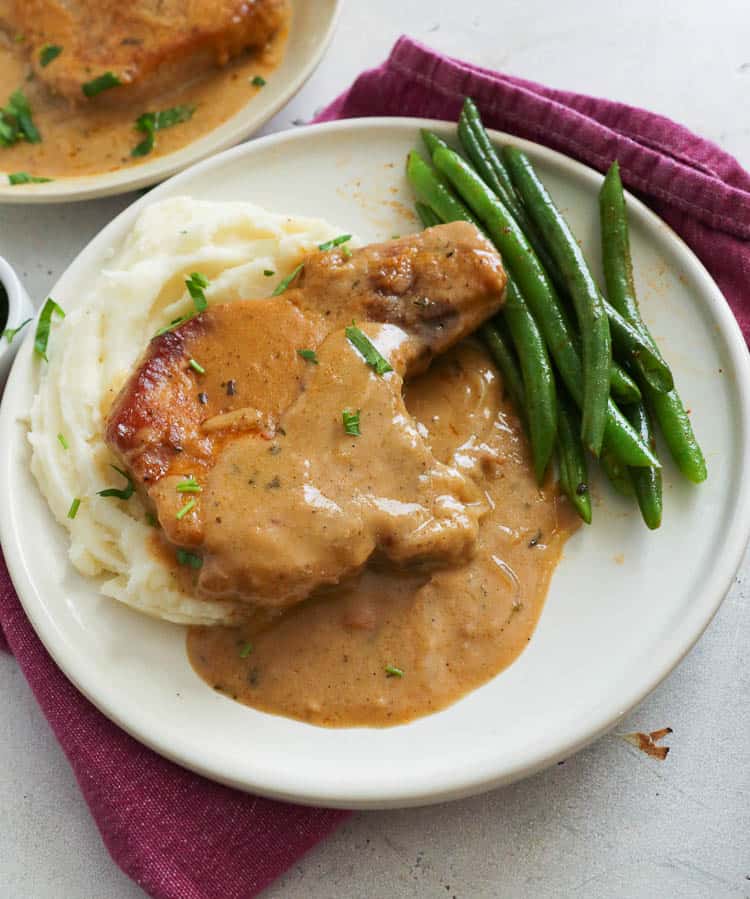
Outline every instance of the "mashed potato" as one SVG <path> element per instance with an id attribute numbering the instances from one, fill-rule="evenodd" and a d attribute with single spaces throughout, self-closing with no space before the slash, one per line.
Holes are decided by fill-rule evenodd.
<path id="1" fill-rule="evenodd" d="M 104 487 L 125 485 L 109 465 L 118 462 L 104 442 L 105 417 L 116 395 L 155 331 L 193 308 L 183 280 L 196 270 L 211 279 L 205 294 L 210 304 L 268 296 L 280 279 L 292 270 L 302 256 L 342 231 L 320 220 L 276 215 L 247 203 L 212 203 L 176 197 L 146 208 L 110 265 L 76 305 L 66 304 L 66 319 L 54 324 L 48 350 L 49 364 L 41 367 L 40 385 L 31 409 L 29 438 L 32 448 L 32 471 L 56 519 L 70 534 L 70 560 L 82 574 L 100 579 L 102 593 L 145 613 L 180 623 L 203 624 L 226 622 L 238 617 L 238 607 L 224 602 L 210 602 L 190 597 L 175 589 L 168 570 L 158 562 L 148 545 L 153 532 L 147 521 L 145 507 L 136 494 L 128 502 L 96 496 Z M 66 517 L 74 496 L 82 500 L 74 521 Z M 62 435 L 69 448 L 65 450 L 58 435 Z"/>

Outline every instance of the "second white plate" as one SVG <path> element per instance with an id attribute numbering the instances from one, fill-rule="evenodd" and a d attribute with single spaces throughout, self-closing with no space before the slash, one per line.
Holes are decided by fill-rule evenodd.
<path id="1" fill-rule="evenodd" d="M 93 175 L 55 179 L 48 183 L 10 187 L 5 175 L 0 173 L 0 202 L 20 204 L 71 202 L 118 194 L 152 185 L 216 153 L 234 145 L 259 129 L 295 95 L 315 70 L 327 48 L 333 35 L 342 0 L 290 0 L 292 11 L 290 30 L 284 57 L 264 88 L 236 113 L 216 128 L 176 151 L 136 165 L 130 164 L 116 170 Z"/>

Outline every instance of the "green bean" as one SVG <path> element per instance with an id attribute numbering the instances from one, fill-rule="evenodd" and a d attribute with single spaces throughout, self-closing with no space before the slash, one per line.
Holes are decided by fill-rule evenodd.
<path id="1" fill-rule="evenodd" d="M 525 215 L 523 208 L 513 186 L 508 172 L 496 151 L 484 127 L 477 107 L 470 98 L 465 98 L 458 125 L 459 138 L 463 147 L 477 171 L 488 185 L 513 213 L 517 220 Z"/>
<path id="2" fill-rule="evenodd" d="M 583 364 L 584 392 L 582 412 L 583 441 L 596 456 L 600 453 L 605 428 L 609 390 L 609 372 L 611 361 L 611 340 L 609 323 L 600 294 L 581 249 L 564 218 L 558 210 L 525 154 L 513 147 L 504 147 L 503 159 L 532 219 L 545 239 L 553 257 L 565 280 L 575 308 L 583 343 Z"/>
<path id="3" fill-rule="evenodd" d="M 697 485 L 707 479 L 707 468 L 704 456 L 695 437 L 689 417 L 677 392 L 661 393 L 644 384 L 642 388 L 647 404 L 652 411 L 659 424 L 666 443 L 675 462 L 684 476 Z"/>
<path id="4" fill-rule="evenodd" d="M 452 151 L 441 148 L 435 152 L 434 162 L 482 221 L 503 258 L 504 262 L 522 293 L 544 337 L 561 377 L 579 407 L 583 401 L 583 379 L 581 361 L 576 345 L 576 339 L 558 295 L 525 236 L 507 209 L 464 160 Z M 652 452 L 642 444 L 632 427 L 610 399 L 607 408 L 607 422 L 605 432 L 605 441 L 624 463 L 630 465 L 659 465 Z M 441 217 L 449 221 L 435 206 L 431 204 Z M 429 198 L 425 197 L 423 201 L 429 203 Z"/>
<path id="5" fill-rule="evenodd" d="M 437 216 L 445 222 L 460 220 L 468 221 L 478 226 L 478 222 L 472 214 L 456 196 L 442 177 L 438 175 L 416 151 L 410 151 L 407 160 L 407 177 L 415 191 L 418 200 L 426 205 L 430 206 Z"/>
<path id="6" fill-rule="evenodd" d="M 567 294 L 567 285 L 555 261 L 535 226 L 520 203 L 506 168 L 497 153 L 483 125 L 478 111 L 472 100 L 467 99 L 462 110 L 458 130 L 462 145 L 479 174 L 512 213 L 531 244 L 553 283 L 559 289 Z M 631 362 L 656 389 L 667 390 L 672 389 L 672 375 L 666 363 L 637 329 L 604 300 L 612 334 L 613 343 L 625 361 Z M 630 391 L 615 394 L 619 399 L 623 395 L 628 402 L 640 400 L 640 394 Z M 621 383 L 620 375 L 610 379 L 610 387 L 617 391 Z M 435 136 L 433 143 L 428 145 L 431 153 L 440 145 L 446 144 Z"/>
<path id="7" fill-rule="evenodd" d="M 656 391 L 667 392 L 673 388 L 673 377 L 669 367 L 662 357 L 654 343 L 635 325 L 623 316 L 605 300 L 603 300 L 609 322 L 613 346 L 617 352 L 618 358 L 633 368 L 643 380 L 650 384 Z"/>
<path id="8" fill-rule="evenodd" d="M 415 202 L 415 208 L 417 213 L 422 224 L 425 229 L 441 224 L 443 222 L 432 209 L 431 207 L 419 202 Z"/>
<path id="9" fill-rule="evenodd" d="M 643 324 L 636 295 L 630 247 L 626 205 L 622 184 L 620 179 L 618 162 L 614 161 L 607 173 L 599 194 L 602 252 L 605 280 L 609 301 L 625 318 L 634 323 Z"/>
<path id="10" fill-rule="evenodd" d="M 526 403 L 525 407 L 537 483 L 542 483 L 555 443 L 557 424 L 557 411 L 555 378 L 544 341 L 537 325 L 513 279 L 509 277 L 506 292 L 506 301 L 503 311 L 503 316 L 508 325 L 521 367 Z"/>
<path id="11" fill-rule="evenodd" d="M 649 529 L 656 529 L 660 526 L 662 517 L 662 476 L 661 471 L 652 467 L 630 469 L 634 490 L 643 519 Z M 644 441 L 655 451 L 656 445 L 651 424 L 647 410 L 643 403 L 637 403 L 627 409 L 628 418 Z"/>
<path id="12" fill-rule="evenodd" d="M 587 524 L 591 524 L 592 516 L 591 503 L 585 454 L 580 436 L 580 424 L 576 413 L 563 396 L 558 396 L 558 442 L 559 480 L 560 486 L 580 516 Z"/>
<path id="13" fill-rule="evenodd" d="M 555 286 L 559 290 L 565 290 L 565 285 L 554 262 L 539 232 L 529 217 L 514 188 L 506 168 L 497 153 L 482 123 L 477 109 L 471 100 L 467 98 L 459 121 L 458 132 L 462 145 L 478 173 L 511 213 L 523 231 Z"/>
<path id="14" fill-rule="evenodd" d="M 631 474 L 631 469 L 621 463 L 619 459 L 610 451 L 606 448 L 604 448 L 599 458 L 599 462 L 603 471 L 612 485 L 616 492 L 623 496 L 632 498 L 634 494 L 633 480 Z"/>
<path id="15" fill-rule="evenodd" d="M 639 402 L 642 398 L 641 392 L 637 384 L 625 370 L 614 361 L 610 369 L 610 392 L 613 398 L 624 404 Z"/>
<path id="16" fill-rule="evenodd" d="M 420 134 L 430 157 L 434 154 L 435 150 L 439 147 L 450 148 L 446 141 L 433 132 L 427 129 L 421 129 Z"/>
<path id="17" fill-rule="evenodd" d="M 478 331 L 487 346 L 502 375 L 504 389 L 510 397 L 522 421 L 526 424 L 526 412 L 525 391 L 517 358 L 506 323 L 498 316 L 492 323 L 484 323 Z"/>
<path id="18" fill-rule="evenodd" d="M 617 162 L 613 162 L 606 176 L 600 192 L 600 209 L 603 263 L 608 293 L 613 306 L 633 324 L 639 328 L 655 349 L 656 344 L 641 316 L 634 285 L 626 204 Z M 657 419 L 671 454 L 682 473 L 695 484 L 706 480 L 707 470 L 705 460 L 680 397 L 675 388 L 666 393 L 658 391 L 644 381 L 641 385 L 649 407 Z"/>

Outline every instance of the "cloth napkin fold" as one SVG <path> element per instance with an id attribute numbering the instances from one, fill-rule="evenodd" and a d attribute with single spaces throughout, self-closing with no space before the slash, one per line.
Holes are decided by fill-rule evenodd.
<path id="1" fill-rule="evenodd" d="M 345 812 L 300 807 L 249 796 L 212 783 L 165 760 L 139 744 L 99 713 L 67 680 L 42 647 L 20 605 L 0 555 L 0 623 L 6 639 L 68 759 L 114 861 L 155 899 L 250 899 L 344 819 Z M 384 65 L 365 73 L 318 117 L 318 121 L 358 116 L 407 115 L 456 120 L 464 96 L 474 97 L 487 125 L 548 145 L 601 170 L 618 157 L 625 184 L 636 192 L 681 235 L 703 261 L 724 292 L 746 336 L 750 330 L 750 298 L 745 286 L 750 274 L 750 177 L 731 156 L 666 118 L 614 102 L 556 90 L 450 59 L 406 38 L 400 38 Z"/>

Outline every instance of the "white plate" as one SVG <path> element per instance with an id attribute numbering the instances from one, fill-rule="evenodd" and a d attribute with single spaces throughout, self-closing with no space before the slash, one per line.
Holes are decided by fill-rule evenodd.
<path id="1" fill-rule="evenodd" d="M 665 464 L 665 523 L 657 534 L 646 531 L 636 510 L 599 484 L 594 525 L 573 537 L 555 575 L 541 622 L 527 650 L 507 671 L 445 711 L 397 728 L 328 730 L 257 712 L 216 694 L 195 675 L 187 662 L 182 628 L 152 621 L 97 595 L 96 586 L 74 573 L 66 558 L 67 536 L 52 520 L 28 470 L 29 455 L 20 419 L 29 408 L 34 387 L 31 339 L 27 337 L 12 372 L 0 418 L 0 481 L 2 540 L 12 577 L 35 629 L 64 672 L 108 717 L 161 754 L 218 781 L 271 796 L 343 807 L 385 807 L 433 802 L 475 793 L 524 776 L 569 755 L 610 728 L 664 678 L 690 648 L 717 609 L 740 562 L 750 523 L 750 479 L 742 476 L 750 461 L 750 376 L 746 346 L 721 293 L 696 258 L 667 226 L 631 197 L 632 244 L 644 312 L 674 369 L 708 459 L 709 482 L 692 487 Z M 412 199 L 403 175 L 405 154 L 418 140 L 419 120 L 373 119 L 343 122 L 278 134 L 231 150 L 172 179 L 123 212 L 80 255 L 51 292 L 63 306 L 71 306 L 96 275 L 146 205 L 178 193 L 214 200 L 250 200 L 275 211 L 322 217 L 370 241 L 413 230 Z M 598 174 L 552 151 L 517 140 L 529 152 L 581 238 L 591 261 L 598 264 Z"/>
<path id="2" fill-rule="evenodd" d="M 0 202 L 21 204 L 32 203 L 71 202 L 118 194 L 155 184 L 199 161 L 236 144 L 256 131 L 293 98 L 317 67 L 332 37 L 343 0 L 290 0 L 292 9 L 291 26 L 283 60 L 268 79 L 266 86 L 255 94 L 244 107 L 219 126 L 179 150 L 146 162 L 95 175 L 57 179 L 45 184 L 22 186 L 9 186 L 5 175 L 0 172 Z"/>

